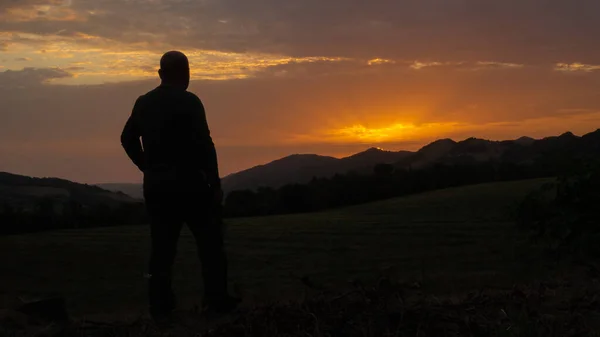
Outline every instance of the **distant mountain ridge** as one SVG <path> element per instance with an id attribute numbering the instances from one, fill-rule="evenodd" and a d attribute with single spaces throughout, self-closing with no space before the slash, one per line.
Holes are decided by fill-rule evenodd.
<path id="1" fill-rule="evenodd" d="M 277 188 L 290 183 L 304 183 L 309 181 L 314 177 L 329 177 L 339 173 L 346 173 L 350 171 L 364 172 L 372 170 L 373 165 L 379 163 L 393 164 L 409 156 L 413 152 L 405 151 L 392 152 L 375 148 L 371 148 L 363 152 L 339 159 L 333 157 L 310 154 L 295 154 L 230 175 L 222 179 L 223 188 L 225 192 L 240 189 L 254 189 L 260 187 L 266 187 Z"/>
<path id="2" fill-rule="evenodd" d="M 555 136 L 538 139 L 523 137 L 514 140 L 494 141 L 471 137 L 458 142 L 451 139 L 438 139 L 415 152 L 403 151 L 386 151 L 375 148 L 341 159 L 311 154 L 289 156 L 230 175 L 223 178 L 223 189 L 227 192 L 243 189 L 256 189 L 260 187 L 276 188 L 293 183 L 307 183 L 314 177 L 329 177 L 337 173 L 344 174 L 350 171 L 363 172 L 372 172 L 373 167 L 378 164 L 393 164 L 395 167 L 417 169 L 438 163 L 449 164 L 465 164 L 490 161 L 512 163 L 526 165 L 536 160 L 550 160 L 555 157 L 568 154 L 593 155 L 600 155 L 600 129 L 579 137 L 570 132 Z"/>
<path id="3" fill-rule="evenodd" d="M 0 204 L 4 203 L 21 207 L 27 209 L 32 207 L 37 202 L 42 199 L 49 199 L 66 202 L 71 201 L 76 202 L 84 206 L 91 206 L 103 204 L 109 206 L 117 206 L 124 203 L 134 203 L 139 201 L 123 193 L 117 193 L 103 189 L 97 186 L 78 183 L 63 179 L 55 178 L 41 178 L 25 176 L 6 172 L 0 172 Z"/>

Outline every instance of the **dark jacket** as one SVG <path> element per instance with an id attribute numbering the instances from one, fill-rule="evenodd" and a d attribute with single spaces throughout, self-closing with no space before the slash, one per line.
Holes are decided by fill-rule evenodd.
<path id="1" fill-rule="evenodd" d="M 184 90 L 164 85 L 161 85 L 137 99 L 132 112 L 125 125 L 121 135 L 121 143 L 127 154 L 136 166 L 143 172 L 145 176 L 167 174 L 185 179 L 192 176 L 204 175 L 211 186 L 220 188 L 220 182 L 216 152 L 207 121 L 204 107 L 200 99 L 194 94 Z"/>

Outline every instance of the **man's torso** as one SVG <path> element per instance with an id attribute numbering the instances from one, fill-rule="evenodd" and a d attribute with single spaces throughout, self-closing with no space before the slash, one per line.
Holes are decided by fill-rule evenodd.
<path id="1" fill-rule="evenodd" d="M 140 129 L 146 165 L 144 173 L 144 183 L 161 184 L 181 183 L 185 181 L 189 183 L 200 178 L 204 179 L 201 167 L 202 153 L 194 133 L 199 131 L 194 126 L 194 114 L 198 112 L 198 98 L 193 94 L 184 90 L 160 86 L 140 97 L 136 123 Z"/>

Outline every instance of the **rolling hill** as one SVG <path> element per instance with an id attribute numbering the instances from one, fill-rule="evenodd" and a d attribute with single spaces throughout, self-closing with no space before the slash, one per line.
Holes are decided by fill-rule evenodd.
<path id="1" fill-rule="evenodd" d="M 133 198 L 141 200 L 143 199 L 143 189 L 142 184 L 136 183 L 106 183 L 104 184 L 96 184 L 96 186 L 109 191 L 116 192 L 120 192 L 125 194 Z"/>
<path id="2" fill-rule="evenodd" d="M 123 203 L 133 203 L 138 201 L 126 194 L 114 192 L 91 185 L 77 183 L 63 179 L 53 178 L 39 178 L 20 175 L 4 172 L 0 172 L 0 204 L 5 203 L 27 209 L 34 207 L 37 201 L 44 199 L 50 199 L 58 201 L 74 201 L 85 206 L 104 204 L 110 206 L 117 206 Z"/>

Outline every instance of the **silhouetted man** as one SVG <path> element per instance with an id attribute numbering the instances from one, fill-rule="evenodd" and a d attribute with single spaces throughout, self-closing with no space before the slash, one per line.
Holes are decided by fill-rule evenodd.
<path id="1" fill-rule="evenodd" d="M 144 174 L 143 187 L 146 207 L 151 218 L 152 249 L 149 264 L 149 278 L 148 293 L 151 313 L 154 318 L 168 318 L 175 307 L 175 298 L 171 286 L 172 267 L 176 254 L 177 241 L 184 222 L 188 225 L 195 238 L 199 257 L 201 261 L 205 293 L 204 300 L 208 308 L 221 312 L 233 309 L 239 300 L 227 295 L 227 263 L 223 245 L 223 235 L 216 208 L 221 205 L 222 197 L 216 151 L 211 137 L 202 101 L 195 95 L 187 91 L 190 79 L 189 61 L 183 53 L 172 51 L 163 55 L 160 62 L 161 85 L 137 99 L 132 112 L 124 127 L 121 137 L 121 143 L 130 159 Z"/>

